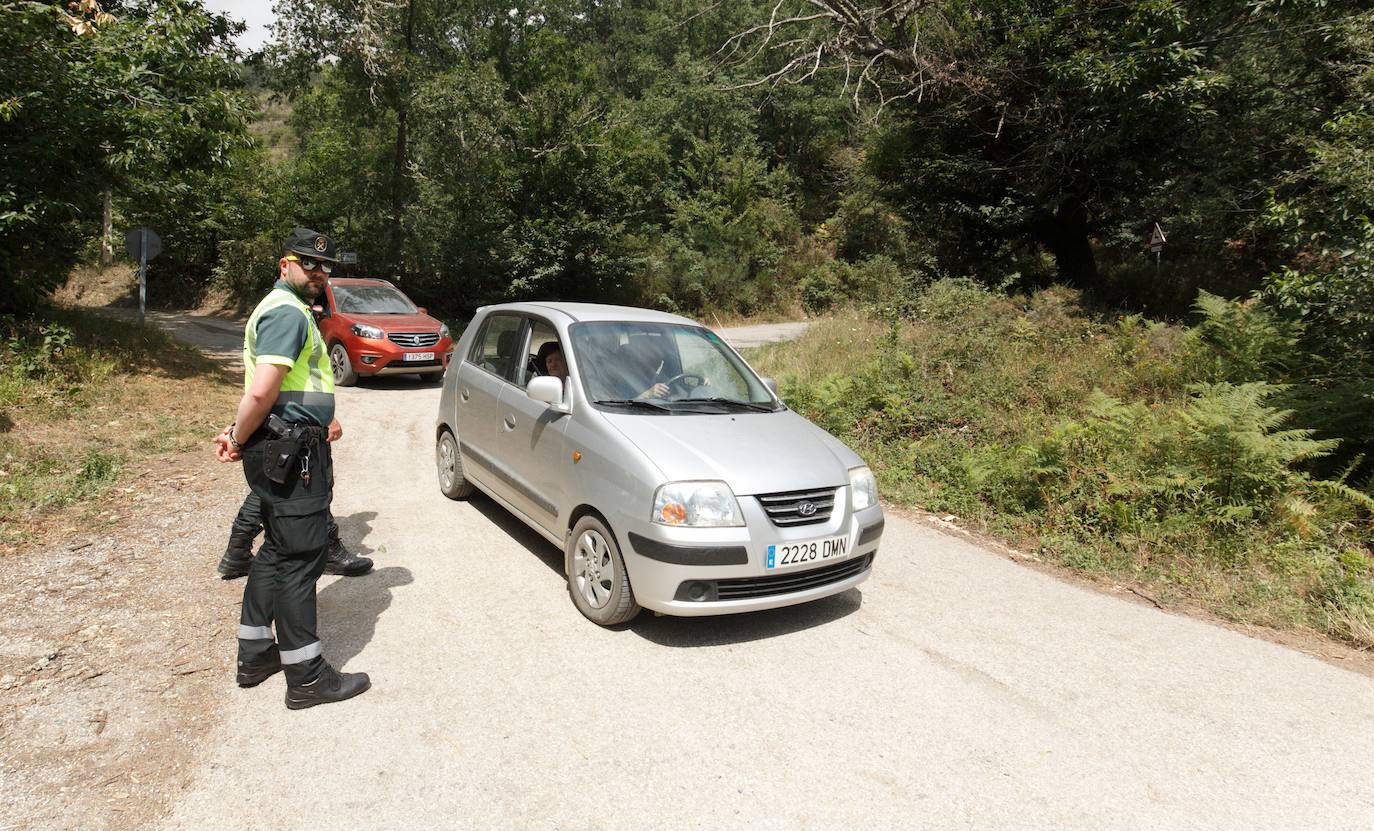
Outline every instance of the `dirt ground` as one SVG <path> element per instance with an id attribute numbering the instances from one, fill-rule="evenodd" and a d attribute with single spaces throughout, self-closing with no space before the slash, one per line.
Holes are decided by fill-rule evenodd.
<path id="1" fill-rule="evenodd" d="M 228 522 L 246 490 L 237 467 L 219 465 L 207 451 L 183 454 L 157 470 L 145 469 L 102 501 L 98 518 L 57 515 L 39 544 L 0 558 L 0 608 L 6 609 L 0 640 L 0 828 L 143 828 L 165 813 L 173 797 L 187 786 L 223 698 L 231 691 L 233 628 L 243 581 L 221 582 L 214 570 L 226 538 Z"/>

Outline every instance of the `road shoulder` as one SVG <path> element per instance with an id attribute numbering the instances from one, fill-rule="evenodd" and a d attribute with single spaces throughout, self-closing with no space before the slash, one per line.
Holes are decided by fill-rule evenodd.
<path id="1" fill-rule="evenodd" d="M 1162 613 L 1193 618 L 1248 636 L 1297 651 L 1341 669 L 1374 678 L 1374 653 L 1344 644 L 1319 632 L 1279 630 L 1225 619 L 1196 604 L 1166 605 L 1151 595 L 1147 587 L 1098 578 L 1043 559 L 1035 554 L 1019 550 L 990 535 L 957 525 L 957 517 L 928 512 L 918 507 L 894 505 L 884 502 L 884 511 L 891 516 L 897 516 L 972 544 L 990 556 L 1009 559 L 1028 569 L 1049 575 L 1063 582 L 1140 605 L 1155 608 Z"/>
<path id="2" fill-rule="evenodd" d="M 221 582 L 213 570 L 223 546 L 227 520 L 245 491 L 237 467 L 220 466 L 206 452 L 189 452 L 173 458 L 174 464 L 136 475 L 137 496 L 114 494 L 107 504 L 117 525 L 107 530 L 53 538 L 0 559 L 0 606 L 8 610 L 0 646 L 0 738 L 6 750 L 0 768 L 7 796 L 0 805 L 0 827 L 144 827 L 166 813 L 174 797 L 188 785 L 232 685 L 233 624 L 243 582 Z"/>

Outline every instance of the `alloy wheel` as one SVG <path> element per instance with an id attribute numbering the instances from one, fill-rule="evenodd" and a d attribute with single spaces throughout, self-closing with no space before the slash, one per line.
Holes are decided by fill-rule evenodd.
<path id="1" fill-rule="evenodd" d="M 351 368 L 346 350 L 342 344 L 336 344 L 330 351 L 330 360 L 333 373 L 336 379 L 345 376 Z"/>
<path id="2" fill-rule="evenodd" d="M 446 490 L 452 489 L 455 480 L 457 459 L 453 442 L 451 438 L 446 436 L 439 443 L 437 449 L 437 457 L 438 470 L 442 487 Z"/>
<path id="3" fill-rule="evenodd" d="M 603 608 L 610 599 L 616 575 L 610 548 L 604 537 L 594 530 L 588 529 L 579 536 L 574 550 L 573 569 L 577 590 L 588 605 L 597 609 Z"/>

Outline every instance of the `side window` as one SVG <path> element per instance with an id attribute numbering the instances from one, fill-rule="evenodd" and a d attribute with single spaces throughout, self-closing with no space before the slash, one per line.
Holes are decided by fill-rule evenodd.
<path id="1" fill-rule="evenodd" d="M 468 361 L 512 383 L 516 383 L 524 364 L 522 357 L 524 319 L 518 316 L 497 314 L 488 318 L 475 341 Z"/>
<path id="2" fill-rule="evenodd" d="M 539 320 L 533 320 L 529 348 L 528 363 L 525 381 L 533 377 L 552 374 L 547 364 L 547 356 L 552 351 L 558 351 L 561 358 L 561 349 L 556 332 L 551 325 Z"/>

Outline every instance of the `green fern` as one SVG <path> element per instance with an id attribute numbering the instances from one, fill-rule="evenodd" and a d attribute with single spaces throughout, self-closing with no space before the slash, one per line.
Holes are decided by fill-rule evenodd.
<path id="1" fill-rule="evenodd" d="M 1260 381 L 1242 384 L 1223 383 L 1192 386 L 1193 397 L 1179 418 L 1192 432 L 1183 442 L 1200 474 L 1207 478 L 1209 490 L 1225 505 L 1250 504 L 1270 497 L 1286 488 L 1305 485 L 1308 478 L 1293 468 L 1297 463 L 1329 454 L 1337 447 L 1338 441 L 1313 439 L 1313 430 L 1298 429 L 1278 430 L 1292 412 L 1267 406 L 1264 401 L 1281 388 Z"/>

